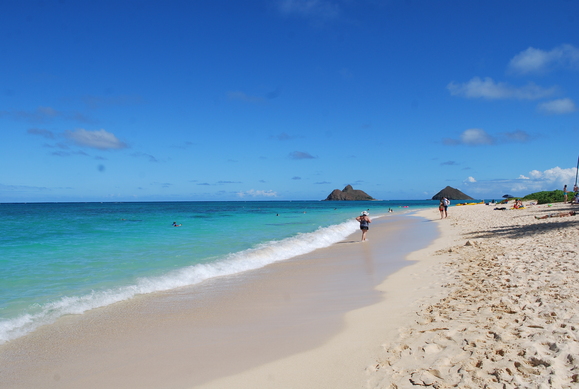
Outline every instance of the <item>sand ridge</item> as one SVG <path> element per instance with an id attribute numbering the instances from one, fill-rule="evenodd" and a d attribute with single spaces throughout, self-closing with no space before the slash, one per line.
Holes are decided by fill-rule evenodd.
<path id="1" fill-rule="evenodd" d="M 445 287 L 447 294 L 440 299 L 428 299 L 417 312 L 414 322 L 400 328 L 397 337 L 384 344 L 382 353 L 367 370 L 369 388 L 413 388 L 422 387 L 445 388 L 570 388 L 579 386 L 579 318 L 577 306 L 579 299 L 579 216 L 555 217 L 538 220 L 535 216 L 578 210 L 576 206 L 557 204 L 552 207 L 534 205 L 524 209 L 499 211 L 492 206 L 478 205 L 450 208 L 448 219 L 440 220 L 441 228 L 453 235 L 455 244 L 435 252 L 449 258 L 439 270 L 453 278 Z M 419 215 L 435 219 L 437 215 L 433 211 L 424 211 Z"/>

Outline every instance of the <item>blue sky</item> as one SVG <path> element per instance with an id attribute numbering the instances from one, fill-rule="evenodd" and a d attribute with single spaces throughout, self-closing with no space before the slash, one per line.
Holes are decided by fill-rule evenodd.
<path id="1" fill-rule="evenodd" d="M 499 198 L 504 194 L 520 195 L 574 184 L 579 145 L 579 1 L 399 1 L 357 0 L 71 1 L 2 0 L 0 8 L 0 202 L 71 201 L 268 200 L 319 200 L 348 183 L 378 199 L 427 199 L 449 184 L 476 198 Z"/>

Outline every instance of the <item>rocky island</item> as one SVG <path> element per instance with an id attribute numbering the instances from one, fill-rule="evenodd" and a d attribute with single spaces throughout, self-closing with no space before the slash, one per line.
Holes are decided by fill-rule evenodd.
<path id="1" fill-rule="evenodd" d="M 354 189 L 351 185 L 347 185 L 343 190 L 336 189 L 323 201 L 361 201 L 376 200 L 363 191 Z"/>
<path id="2" fill-rule="evenodd" d="M 448 186 L 447 187 L 443 189 L 431 198 L 433 199 L 431 200 L 440 200 L 445 197 L 450 200 L 473 200 L 473 198 L 465 194 L 459 190 Z"/>

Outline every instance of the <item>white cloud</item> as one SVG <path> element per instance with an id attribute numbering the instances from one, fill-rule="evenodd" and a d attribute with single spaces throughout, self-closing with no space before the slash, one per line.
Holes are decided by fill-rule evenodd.
<path id="1" fill-rule="evenodd" d="M 566 98 L 562 98 L 564 99 L 559 99 L 539 104 L 538 107 L 539 111 L 548 114 L 564 114 L 571 113 L 577 111 L 577 108 L 575 104 L 572 99 Z"/>
<path id="2" fill-rule="evenodd" d="M 475 178 L 470 176 L 469 176 L 467 180 L 468 182 L 472 183 L 477 182 Z"/>
<path id="3" fill-rule="evenodd" d="M 573 186 L 576 172 L 576 168 L 565 168 L 555 167 L 543 171 L 533 170 L 526 174 L 520 174 L 518 178 L 510 179 L 496 179 L 486 180 L 469 183 L 469 191 L 476 196 L 488 197 L 495 196 L 501 196 L 507 193 L 516 196 L 523 196 L 532 193 L 542 191 L 551 191 L 557 189 L 563 189 L 563 185 Z"/>
<path id="4" fill-rule="evenodd" d="M 463 132 L 458 139 L 445 138 L 442 142 L 446 145 L 467 145 L 471 146 L 500 144 L 509 143 L 524 143 L 530 140 L 531 137 L 524 131 L 520 130 L 516 130 L 512 132 L 502 133 L 497 136 L 492 136 L 482 129 L 472 128 L 474 129 L 468 129 Z M 448 164 L 447 162 L 442 164 Z"/>
<path id="5" fill-rule="evenodd" d="M 547 97 L 552 95 L 558 90 L 554 87 L 546 89 L 539 86 L 533 83 L 530 83 L 522 87 L 518 87 L 512 86 L 506 83 L 496 83 L 492 78 L 488 77 L 482 79 L 479 77 L 475 77 L 465 83 L 459 84 L 452 82 L 447 85 L 447 88 L 453 96 L 460 96 L 468 98 L 501 99 L 533 100 Z"/>
<path id="6" fill-rule="evenodd" d="M 530 174 L 534 179 L 548 182 L 553 183 L 559 183 L 563 185 L 575 180 L 576 168 L 571 168 L 563 169 L 559 167 L 554 167 L 556 168 L 549 169 L 542 172 L 535 170 L 531 171 Z"/>
<path id="7" fill-rule="evenodd" d="M 74 131 L 64 131 L 64 136 L 80 146 L 90 147 L 103 150 L 110 149 L 122 149 L 128 147 L 125 143 L 121 141 L 113 134 L 108 132 L 103 129 L 96 131 L 88 131 L 84 129 L 78 129 Z"/>
<path id="8" fill-rule="evenodd" d="M 579 49 L 569 44 L 563 44 L 549 51 L 538 49 L 531 47 L 521 52 L 511 59 L 509 65 L 509 69 L 513 72 L 521 74 L 536 73 L 543 73 L 551 70 L 555 68 L 565 67 L 579 69 Z"/>
<path id="9" fill-rule="evenodd" d="M 472 145 L 485 145 L 494 143 L 494 139 L 485 131 L 481 129 L 467 129 L 462 133 L 460 137 L 463 144 Z"/>
<path id="10" fill-rule="evenodd" d="M 253 197 L 277 197 L 278 193 L 271 190 L 267 191 L 261 190 L 257 190 L 251 189 L 251 190 L 244 192 L 239 192 L 236 194 L 240 197 L 250 196 Z"/>
<path id="11" fill-rule="evenodd" d="M 529 174 L 529 178 L 521 174 L 517 180 L 512 180 L 508 181 L 512 191 L 518 191 L 519 195 L 523 195 L 540 191 L 550 191 L 556 189 L 563 189 L 564 185 L 572 186 L 574 182 L 576 172 L 576 168 L 568 168 L 564 169 L 559 167 L 555 167 L 544 171 L 532 170 Z"/>

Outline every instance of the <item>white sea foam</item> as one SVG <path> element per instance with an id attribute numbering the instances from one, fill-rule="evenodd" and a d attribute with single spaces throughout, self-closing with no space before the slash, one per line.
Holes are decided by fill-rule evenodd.
<path id="1" fill-rule="evenodd" d="M 308 253 L 320 248 L 327 247 L 341 240 L 357 230 L 358 224 L 352 220 L 340 224 L 322 228 L 310 233 L 301 233 L 286 239 L 264 243 L 250 249 L 230 254 L 219 260 L 209 263 L 194 265 L 170 272 L 162 276 L 141 278 L 135 284 L 102 291 L 94 291 L 88 295 L 65 297 L 44 305 L 38 313 L 21 315 L 16 318 L 0 321 L 0 343 L 15 339 L 33 331 L 42 325 L 54 323 L 59 317 L 70 314 L 81 314 L 89 310 L 132 298 L 137 295 L 167 290 L 199 283 L 210 278 L 230 275 L 260 268 L 272 263 L 288 259 L 300 255 Z"/>

